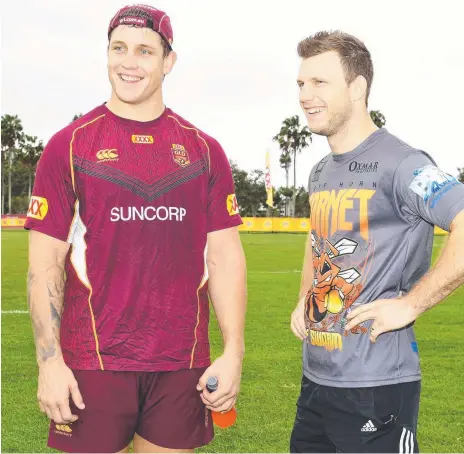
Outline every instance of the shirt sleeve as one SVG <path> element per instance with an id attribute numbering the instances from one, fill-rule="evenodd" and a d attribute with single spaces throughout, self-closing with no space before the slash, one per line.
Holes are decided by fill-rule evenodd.
<path id="1" fill-rule="evenodd" d="M 207 219 L 207 233 L 241 225 L 242 221 L 239 213 L 239 209 L 230 165 L 225 153 L 219 143 L 213 139 L 209 141 L 210 161 L 210 172 L 208 188 Z"/>
<path id="2" fill-rule="evenodd" d="M 395 196 L 397 209 L 413 223 L 418 217 L 446 231 L 450 231 L 450 224 L 458 213 L 464 209 L 464 185 L 455 178 L 441 170 L 425 152 L 417 151 L 404 159 L 396 169 L 393 180 L 393 191 Z"/>
<path id="3" fill-rule="evenodd" d="M 45 148 L 39 161 L 37 167 L 33 190 L 25 225 L 26 230 L 32 229 L 63 241 L 71 242 L 70 232 L 75 212 L 77 198 L 73 189 L 69 151 L 69 143 L 64 136 L 59 134 L 52 137 Z"/>

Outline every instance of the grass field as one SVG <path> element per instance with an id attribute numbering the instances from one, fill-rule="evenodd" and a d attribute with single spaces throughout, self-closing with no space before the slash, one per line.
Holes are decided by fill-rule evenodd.
<path id="1" fill-rule="evenodd" d="M 289 328 L 289 318 L 294 306 L 299 284 L 305 236 L 284 234 L 243 234 L 242 238 L 247 258 L 249 299 L 247 316 L 246 339 L 247 349 L 244 363 L 241 394 L 237 406 L 239 415 L 236 425 L 224 431 L 217 430 L 214 442 L 200 452 L 288 452 L 288 441 L 293 421 L 301 374 L 301 342 L 294 337 Z M 46 445 L 48 423 L 46 417 L 39 412 L 36 401 L 37 371 L 30 320 L 27 314 L 6 312 L 27 310 L 25 286 L 27 263 L 27 236 L 24 232 L 4 231 L 2 237 L 2 452 L 52 452 Z M 424 378 L 419 423 L 419 441 L 422 452 L 464 452 L 464 391 L 463 330 L 464 288 L 460 288 L 445 302 L 421 317 L 416 325 Z M 212 357 L 220 355 L 221 343 L 218 329 L 214 317 L 211 326 Z M 441 247 L 444 237 L 435 237 L 434 257 Z"/>

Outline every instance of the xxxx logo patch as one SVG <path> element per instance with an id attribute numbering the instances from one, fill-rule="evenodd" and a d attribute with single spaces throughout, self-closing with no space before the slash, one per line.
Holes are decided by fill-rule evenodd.
<path id="1" fill-rule="evenodd" d="M 27 217 L 29 217 L 40 220 L 43 220 L 47 214 L 48 210 L 48 203 L 47 199 L 42 197 L 32 196 L 27 214 Z"/>
<path id="2" fill-rule="evenodd" d="M 132 135 L 132 142 L 138 144 L 152 144 L 154 143 L 154 139 L 153 136 L 149 135 Z"/>
<path id="3" fill-rule="evenodd" d="M 235 194 L 232 194 L 228 196 L 227 201 L 227 209 L 230 216 L 234 215 L 239 214 L 239 208 L 236 196 Z"/>

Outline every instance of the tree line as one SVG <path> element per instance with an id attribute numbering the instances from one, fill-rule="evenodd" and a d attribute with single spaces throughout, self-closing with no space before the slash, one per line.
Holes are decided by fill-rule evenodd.
<path id="1" fill-rule="evenodd" d="M 279 131 L 272 139 L 279 145 L 280 155 L 279 160 L 280 166 L 285 173 L 285 186 L 278 188 L 273 188 L 273 208 L 266 205 L 265 173 L 261 168 L 248 171 L 241 169 L 236 162 L 230 161 L 241 216 L 253 217 L 274 216 L 309 217 L 308 191 L 306 186 L 296 186 L 296 170 L 297 156 L 312 144 L 312 135 L 307 126 L 301 126 L 299 116 L 295 115 L 284 120 Z M 2 136 L 1 155 L 1 179 L 2 191 L 1 214 L 26 214 L 33 186 L 36 167 L 44 148 L 43 141 L 34 136 L 25 133 L 20 118 L 16 115 L 4 114 L 1 119 L 1 132 Z M 384 115 L 379 111 L 370 111 L 371 118 L 378 127 L 383 127 L 386 123 Z M 464 168 L 458 168 L 458 179 L 464 183 Z M 78 114 L 73 116 L 72 122 L 80 118 L 83 114 Z M 290 174 L 293 167 L 292 181 L 290 185 Z"/>
<path id="2" fill-rule="evenodd" d="M 1 207 L 1 214 L 26 214 L 34 182 L 36 167 L 44 148 L 43 140 L 39 140 L 38 137 L 26 134 L 23 127 L 21 119 L 16 115 L 5 114 L 1 118 L 1 133 L 2 137 L 1 150 L 1 186 L 2 190 Z M 71 122 L 81 117 L 82 113 L 74 116 Z"/>

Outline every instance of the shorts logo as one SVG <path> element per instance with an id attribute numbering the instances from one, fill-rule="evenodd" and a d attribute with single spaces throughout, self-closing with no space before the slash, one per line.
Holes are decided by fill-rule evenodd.
<path id="1" fill-rule="evenodd" d="M 34 218 L 34 219 L 43 220 L 47 214 L 48 210 L 48 203 L 47 199 L 42 197 L 32 196 L 31 199 L 27 214 L 27 217 Z"/>
<path id="2" fill-rule="evenodd" d="M 377 429 L 374 425 L 370 419 L 361 429 L 361 432 L 373 432 L 377 431 Z"/>
<path id="3" fill-rule="evenodd" d="M 176 144 L 172 144 L 172 148 L 173 158 L 176 163 L 182 167 L 187 167 L 190 163 L 190 161 L 189 156 L 187 151 L 184 147 L 183 145 Z"/>
<path id="4" fill-rule="evenodd" d="M 98 162 L 114 161 L 118 161 L 118 157 L 117 150 L 115 149 L 104 149 L 97 152 L 96 155 Z"/>
<path id="5" fill-rule="evenodd" d="M 154 143 L 154 139 L 153 136 L 149 135 L 132 135 L 132 143 L 139 144 L 152 144 Z"/>
<path id="6" fill-rule="evenodd" d="M 55 433 L 59 434 L 60 435 L 64 435 L 70 437 L 72 436 L 72 429 L 68 426 L 70 425 L 62 425 L 56 424 L 55 426 L 56 428 Z"/>
<path id="7" fill-rule="evenodd" d="M 236 215 L 239 214 L 239 208 L 236 196 L 235 194 L 232 194 L 227 197 L 227 209 L 230 216 Z"/>

